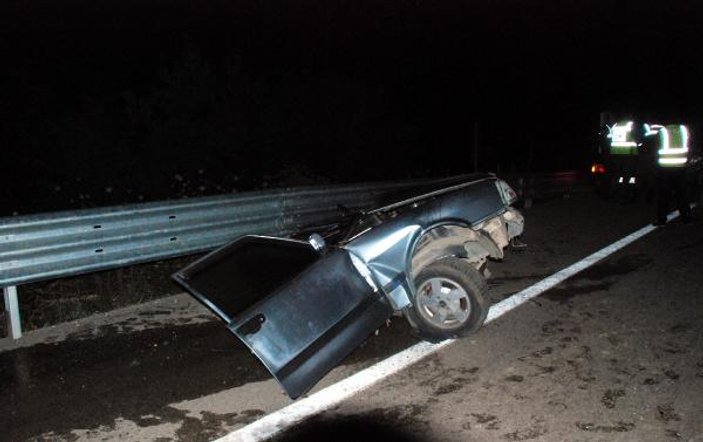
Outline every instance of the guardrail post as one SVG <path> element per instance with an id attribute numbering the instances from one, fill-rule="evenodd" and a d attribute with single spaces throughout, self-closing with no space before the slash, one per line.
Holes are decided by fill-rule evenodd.
<path id="1" fill-rule="evenodd" d="M 3 287 L 4 303 L 5 307 L 6 323 L 7 334 L 14 339 L 19 339 L 22 335 L 21 323 L 19 307 L 17 295 L 17 290 L 16 286 Z"/>

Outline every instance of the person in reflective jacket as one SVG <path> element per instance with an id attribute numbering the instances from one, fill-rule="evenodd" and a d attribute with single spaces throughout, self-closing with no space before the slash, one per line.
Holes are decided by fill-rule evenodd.
<path id="1" fill-rule="evenodd" d="M 642 135 L 641 126 L 633 119 L 617 122 L 608 128 L 608 133 L 606 137 L 608 143 L 605 168 L 608 172 L 609 178 L 609 190 L 612 197 L 619 193 L 621 198 L 623 192 L 628 195 L 630 191 L 629 189 L 635 181 L 638 174 L 639 153 L 642 143 Z M 628 199 L 633 196 L 627 196 Z"/>
<path id="2" fill-rule="evenodd" d="M 656 161 L 657 211 L 656 225 L 664 225 L 667 220 L 667 214 L 670 209 L 671 201 L 673 193 L 682 223 L 690 223 L 691 211 L 687 194 L 686 171 L 686 166 L 688 162 L 689 148 L 689 131 L 685 125 L 668 125 L 658 128 L 658 148 L 654 157 Z"/>

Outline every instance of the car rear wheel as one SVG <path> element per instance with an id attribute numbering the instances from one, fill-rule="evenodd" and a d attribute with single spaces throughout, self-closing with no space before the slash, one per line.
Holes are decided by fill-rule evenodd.
<path id="1" fill-rule="evenodd" d="M 412 305 L 405 310 L 405 315 L 419 337 L 430 342 L 435 342 L 469 335 L 479 329 L 486 317 L 488 309 L 483 294 L 486 286 L 485 279 L 472 265 L 458 258 L 445 258 L 429 265 L 420 271 L 414 280 L 415 291 Z"/>

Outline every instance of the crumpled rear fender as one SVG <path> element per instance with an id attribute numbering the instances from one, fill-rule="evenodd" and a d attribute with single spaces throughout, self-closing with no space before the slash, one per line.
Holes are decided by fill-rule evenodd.
<path id="1" fill-rule="evenodd" d="M 467 184 L 449 193 L 416 201 L 400 210 L 397 216 L 349 241 L 344 247 L 366 264 L 380 286 L 388 297 L 390 303 L 395 310 L 401 310 L 409 305 L 413 296 L 412 258 L 421 237 L 427 232 L 444 225 L 458 225 L 468 228 L 478 225 L 490 223 L 493 218 L 506 212 L 506 205 L 495 180 L 483 180 Z"/>

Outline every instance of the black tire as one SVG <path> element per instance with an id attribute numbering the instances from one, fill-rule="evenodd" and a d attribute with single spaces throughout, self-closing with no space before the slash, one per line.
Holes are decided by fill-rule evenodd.
<path id="1" fill-rule="evenodd" d="M 485 278 L 470 264 L 458 258 L 451 257 L 439 260 L 422 269 L 414 279 L 415 290 L 412 305 L 404 310 L 405 315 L 417 335 L 423 340 L 434 342 L 466 336 L 478 330 L 486 318 L 488 307 L 483 296 L 486 286 Z"/>

